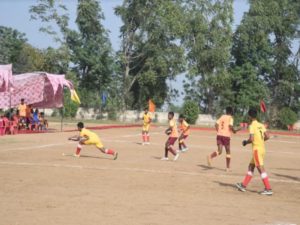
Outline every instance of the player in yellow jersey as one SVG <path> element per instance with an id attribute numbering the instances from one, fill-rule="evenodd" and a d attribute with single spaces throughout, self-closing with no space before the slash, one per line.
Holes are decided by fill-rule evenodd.
<path id="1" fill-rule="evenodd" d="M 143 141 L 142 143 L 143 145 L 148 144 L 150 144 L 150 137 L 149 132 L 150 126 L 152 119 L 150 113 L 148 112 L 148 108 L 145 108 L 144 111 L 143 120 L 142 137 L 142 141 Z"/>
<path id="2" fill-rule="evenodd" d="M 207 156 L 207 162 L 210 167 L 212 163 L 212 159 L 222 154 L 223 146 L 225 147 L 226 153 L 226 172 L 230 171 L 230 163 L 231 159 L 230 146 L 230 140 L 232 132 L 235 133 L 239 130 L 238 129 L 234 129 L 233 124 L 234 123 L 233 116 L 233 111 L 232 107 L 227 107 L 226 110 L 226 115 L 222 115 L 217 121 L 215 125 L 215 126 L 217 133 L 217 144 L 218 150 L 214 152 Z"/>
<path id="3" fill-rule="evenodd" d="M 160 160 L 168 160 L 168 154 L 169 150 L 174 156 L 174 159 L 172 160 L 176 161 L 178 159 L 179 155 L 175 149 L 174 146 L 175 143 L 178 138 L 178 133 L 176 121 L 174 118 L 174 112 L 169 112 L 168 114 L 169 126 L 166 130 L 165 133 L 169 136 L 165 144 L 165 154 L 163 158 Z"/>
<path id="4" fill-rule="evenodd" d="M 80 152 L 82 148 L 82 145 L 94 145 L 98 148 L 97 149 L 106 154 L 108 154 L 113 155 L 113 159 L 116 160 L 118 156 L 118 153 L 111 149 L 108 149 L 104 147 L 100 139 L 97 134 L 85 128 L 84 129 L 84 124 L 81 122 L 80 121 L 77 125 L 78 131 L 81 133 L 78 135 L 76 135 L 69 138 L 69 140 L 78 141 L 79 141 L 78 145 L 77 146 L 76 153 L 73 155 L 76 157 L 80 157 Z"/>
<path id="5" fill-rule="evenodd" d="M 248 113 L 249 117 L 250 117 L 251 123 L 249 127 L 249 131 L 250 135 L 248 140 L 244 140 L 242 144 L 245 146 L 251 143 L 252 145 L 252 158 L 248 167 L 248 171 L 242 183 L 237 183 L 236 186 L 240 191 L 245 192 L 247 186 L 251 180 L 255 167 L 256 167 L 260 174 L 265 187 L 264 191 L 260 192 L 260 194 L 265 195 L 272 195 L 273 193 L 269 181 L 268 176 L 265 170 L 264 165 L 265 147 L 264 142 L 270 138 L 270 137 L 264 125 L 258 122 L 256 118 L 257 118 L 257 111 L 254 109 L 250 109 Z"/>
<path id="6" fill-rule="evenodd" d="M 184 152 L 188 150 L 187 146 L 186 145 L 185 141 L 188 137 L 190 133 L 190 126 L 186 121 L 184 115 L 180 114 L 179 116 L 179 120 L 180 126 L 179 126 L 181 134 L 180 133 L 178 141 L 179 143 L 179 151 Z"/>

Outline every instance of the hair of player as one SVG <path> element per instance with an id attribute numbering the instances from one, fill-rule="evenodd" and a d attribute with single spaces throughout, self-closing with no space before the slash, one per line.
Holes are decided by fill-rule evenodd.
<path id="1" fill-rule="evenodd" d="M 251 108 L 250 110 L 249 108 L 248 114 L 250 117 L 256 119 L 257 117 L 257 110 L 253 108 Z"/>
<path id="2" fill-rule="evenodd" d="M 233 114 L 233 108 L 229 106 L 227 107 L 226 108 L 226 114 L 234 115 Z"/>
<path id="3" fill-rule="evenodd" d="M 77 127 L 80 128 L 84 128 L 84 123 L 82 122 L 78 122 Z"/>
<path id="4" fill-rule="evenodd" d="M 185 119 L 185 116 L 182 114 L 180 114 L 179 117 L 181 119 Z"/>
<path id="5" fill-rule="evenodd" d="M 148 107 L 146 107 L 145 106 L 144 111 L 148 111 Z"/>
<path id="6" fill-rule="evenodd" d="M 174 117 L 174 111 L 173 113 L 172 111 L 167 114 L 170 115 L 173 117 Z"/>

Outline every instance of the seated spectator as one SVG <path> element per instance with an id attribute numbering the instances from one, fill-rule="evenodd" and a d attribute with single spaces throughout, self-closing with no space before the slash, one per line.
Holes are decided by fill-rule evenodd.
<path id="1" fill-rule="evenodd" d="M 17 109 L 16 114 L 13 114 L 12 117 L 11 121 L 12 119 L 12 125 L 14 129 L 14 132 L 17 132 L 19 129 L 19 112 Z"/>
<path id="2" fill-rule="evenodd" d="M 45 118 L 45 116 L 43 112 L 42 111 L 39 115 L 39 129 L 42 130 L 47 130 L 48 128 L 48 122 Z"/>
<path id="3" fill-rule="evenodd" d="M 36 129 L 34 130 L 39 129 L 39 123 L 40 125 L 39 117 L 39 113 L 38 109 L 37 109 L 33 112 L 32 117 L 30 117 L 31 130 Z"/>
<path id="4" fill-rule="evenodd" d="M 5 130 L 5 126 L 3 118 L 5 116 L 1 115 L 0 118 L 0 136 L 4 135 Z"/>
<path id="5" fill-rule="evenodd" d="M 22 116 L 19 117 L 18 130 L 25 129 L 26 127 L 26 117 L 20 117 Z"/>
<path id="6" fill-rule="evenodd" d="M 2 119 L 4 126 L 4 134 L 9 134 L 10 132 L 10 122 L 7 116 L 3 116 Z"/>

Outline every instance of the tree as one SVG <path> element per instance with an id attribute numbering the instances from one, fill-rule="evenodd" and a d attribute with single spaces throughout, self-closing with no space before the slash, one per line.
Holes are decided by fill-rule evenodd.
<path id="1" fill-rule="evenodd" d="M 2 26 L 0 26 L 0 64 L 8 64 L 12 63 L 14 64 L 16 62 L 19 55 L 22 50 L 24 45 L 27 41 L 26 37 L 25 39 L 25 34 L 18 31 L 14 29 Z"/>
<path id="2" fill-rule="evenodd" d="M 184 30 L 182 11 L 179 3 L 182 1 L 160 0 L 145 1 L 139 0 L 125 0 L 122 5 L 115 9 L 116 15 L 120 16 L 123 22 L 121 29 L 122 46 L 119 52 L 119 59 L 120 65 L 123 71 L 122 79 L 123 85 L 123 99 L 125 106 L 132 108 L 139 109 L 143 107 L 149 98 L 153 99 L 158 108 L 162 105 L 167 97 L 168 89 L 166 82 L 167 78 L 175 77 L 179 73 L 183 71 L 184 66 L 183 49 L 179 43 L 179 36 Z"/>
<path id="3" fill-rule="evenodd" d="M 38 0 L 36 5 L 31 6 L 29 11 L 31 15 L 31 19 L 33 20 L 37 20 L 41 21 L 41 26 L 39 30 L 52 36 L 53 36 L 54 40 L 62 44 L 64 44 L 65 43 L 66 35 L 68 31 L 68 27 L 69 17 L 67 11 L 68 11 L 65 5 L 62 4 L 61 1 L 49 0 Z M 54 23 L 58 27 L 53 27 Z M 57 31 L 59 30 L 60 32 Z"/>
<path id="4" fill-rule="evenodd" d="M 300 18 L 298 13 L 300 6 L 295 0 L 272 0 L 270 1 L 264 0 L 262 1 L 250 1 L 250 10 L 244 17 L 240 25 L 237 29 L 234 35 L 234 42 L 232 50 L 234 61 L 231 72 L 232 88 L 234 90 L 233 97 L 236 107 L 243 111 L 248 107 L 259 106 L 259 99 L 265 99 L 269 107 L 268 113 L 272 124 L 276 124 L 279 109 L 286 106 L 296 109 L 299 104 L 299 70 L 292 61 L 291 43 L 296 33 Z"/>
<path id="5" fill-rule="evenodd" d="M 38 0 L 37 4 L 31 7 L 30 11 L 33 19 L 43 22 L 40 30 L 51 35 L 61 44 L 60 48 L 56 50 L 50 48 L 45 52 L 49 67 L 48 70 L 53 70 L 65 73 L 71 70 L 77 75 L 78 86 L 80 94 L 82 95 L 82 106 L 96 106 L 100 104 L 100 93 L 105 90 L 110 89 L 110 85 L 113 79 L 115 79 L 113 70 L 115 68 L 113 55 L 110 42 L 108 38 L 108 34 L 101 23 L 104 18 L 99 1 L 95 0 L 78 0 L 76 22 L 78 30 L 71 30 L 68 25 L 69 19 L 66 6 L 54 0 Z M 52 26 L 53 22 L 58 26 Z"/>
<path id="6" fill-rule="evenodd" d="M 114 62 L 111 45 L 108 36 L 107 32 L 102 25 L 101 20 L 105 19 L 100 6 L 97 0 L 79 0 L 76 22 L 78 26 L 79 31 L 69 31 L 67 35 L 67 44 L 70 50 L 71 56 L 71 60 L 74 64 L 73 70 L 76 70 L 80 82 L 79 86 L 82 88 L 99 92 L 108 88 L 109 85 L 113 78 L 113 66 Z"/>
<path id="7" fill-rule="evenodd" d="M 217 108 L 223 100 L 225 95 L 226 87 L 230 85 L 230 79 L 227 68 L 230 57 L 231 37 L 232 33 L 231 29 L 231 25 L 233 18 L 233 11 L 232 0 L 196 1 L 187 0 L 185 6 L 185 13 L 188 29 L 184 38 L 184 43 L 187 50 L 188 70 L 187 78 L 188 82 L 185 83 L 186 99 L 190 99 L 199 103 L 204 113 L 214 113 L 218 110 Z"/>

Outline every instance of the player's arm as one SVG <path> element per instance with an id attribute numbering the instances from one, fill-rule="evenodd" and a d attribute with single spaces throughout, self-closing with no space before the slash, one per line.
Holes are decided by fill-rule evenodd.
<path id="1" fill-rule="evenodd" d="M 218 133 L 219 128 L 219 124 L 217 123 L 215 123 L 215 128 Z"/>
<path id="2" fill-rule="evenodd" d="M 264 134 L 264 141 L 266 141 L 270 139 L 270 135 L 269 132 L 265 131 Z"/>
<path id="3" fill-rule="evenodd" d="M 252 134 L 250 134 L 248 140 L 244 140 L 242 143 L 243 146 L 247 146 L 245 145 L 252 143 L 254 139 L 254 135 Z"/>
<path id="4" fill-rule="evenodd" d="M 168 134 L 172 131 L 172 127 L 168 127 L 165 131 L 165 134 L 170 135 Z"/>
<path id="5" fill-rule="evenodd" d="M 231 125 L 230 126 L 230 130 L 234 133 L 236 133 L 242 129 L 242 127 L 235 127 Z"/>
<path id="6" fill-rule="evenodd" d="M 185 128 L 187 129 L 182 130 L 180 137 L 181 138 L 185 137 L 184 136 L 184 133 L 188 131 L 190 129 L 190 125 L 189 125 Z"/>
<path id="7" fill-rule="evenodd" d="M 79 135 L 76 135 L 69 137 L 68 140 L 77 141 L 81 140 L 80 139 L 80 136 Z"/>

